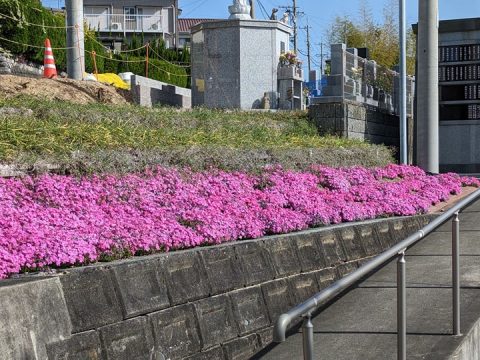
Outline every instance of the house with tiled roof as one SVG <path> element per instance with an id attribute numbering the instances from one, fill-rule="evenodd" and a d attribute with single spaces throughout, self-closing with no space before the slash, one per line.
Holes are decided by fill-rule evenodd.
<path id="1" fill-rule="evenodd" d="M 181 47 L 185 46 L 189 47 L 191 40 L 191 28 L 199 23 L 212 21 L 219 20 L 217 19 L 194 18 L 178 18 L 178 26 L 179 46 Z"/>
<path id="2" fill-rule="evenodd" d="M 146 40 L 158 38 L 163 38 L 168 47 L 174 47 L 178 46 L 178 36 L 177 21 L 180 10 L 178 6 L 178 0 L 84 0 L 84 18 L 89 27 L 97 31 L 101 40 L 106 44 L 110 44 L 114 47 L 120 46 L 124 40 L 130 38 L 135 34 L 142 34 Z"/>

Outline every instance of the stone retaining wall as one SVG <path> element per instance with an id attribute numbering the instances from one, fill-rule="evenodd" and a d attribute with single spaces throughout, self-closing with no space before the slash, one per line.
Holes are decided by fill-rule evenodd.
<path id="1" fill-rule="evenodd" d="M 29 63 L 25 63 L 19 62 L 17 58 L 0 48 L 0 74 L 14 75 L 33 76 L 41 77 L 43 74 L 43 67 L 39 66 Z"/>
<path id="2" fill-rule="evenodd" d="M 330 134 L 353 139 L 367 140 L 376 144 L 382 144 L 394 146 L 399 146 L 399 117 L 373 106 L 353 101 L 344 100 L 344 101 L 314 104 L 309 107 L 309 116 L 311 120 L 316 126 L 321 134 Z"/>
<path id="3" fill-rule="evenodd" d="M 86 267 L 69 269 L 50 277 L 28 276 L 17 279 L 0 281 L 0 353 L 3 359 L 141 359 L 248 359 L 272 341 L 272 327 L 278 315 L 310 297 L 337 279 L 345 276 L 371 257 L 401 240 L 428 223 L 430 216 L 385 219 L 337 226 L 214 246 L 143 257 Z"/>

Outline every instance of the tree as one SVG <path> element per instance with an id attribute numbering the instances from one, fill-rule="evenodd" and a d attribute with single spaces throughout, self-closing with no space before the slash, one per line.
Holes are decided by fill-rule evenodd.
<path id="1" fill-rule="evenodd" d="M 328 31 L 327 36 L 331 44 L 336 43 L 343 43 L 347 44 L 347 47 L 361 47 L 364 40 L 364 36 L 356 24 L 351 21 L 347 16 L 341 17 L 337 16 Z"/>
<path id="2" fill-rule="evenodd" d="M 367 47 L 369 50 L 370 58 L 379 64 L 387 67 L 392 68 L 399 63 L 399 39 L 397 5 L 397 0 L 388 0 L 384 8 L 382 22 L 378 23 L 374 21 L 371 9 L 367 0 L 360 0 L 358 18 L 346 17 L 335 17 L 326 33 L 330 43 L 344 43 L 349 47 Z M 407 72 L 414 75 L 415 67 L 416 40 L 412 30 L 407 30 Z"/>
<path id="3" fill-rule="evenodd" d="M 359 10 L 359 14 L 358 27 L 362 35 L 363 39 L 363 47 L 367 47 L 367 44 L 372 44 L 372 38 L 376 32 L 375 25 L 373 18 L 373 13 L 371 8 L 367 0 L 360 0 Z"/>

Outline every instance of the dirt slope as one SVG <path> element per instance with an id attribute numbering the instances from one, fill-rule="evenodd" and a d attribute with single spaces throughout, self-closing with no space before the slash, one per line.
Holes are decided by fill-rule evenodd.
<path id="1" fill-rule="evenodd" d="M 5 98 L 9 98 L 21 95 L 28 95 L 51 100 L 58 100 L 67 101 L 84 104 L 98 102 L 113 104 L 124 104 L 129 102 L 129 91 L 118 90 L 112 86 L 90 81 L 78 81 L 60 78 L 56 79 L 35 78 L 10 75 L 0 75 L 0 97 Z"/>

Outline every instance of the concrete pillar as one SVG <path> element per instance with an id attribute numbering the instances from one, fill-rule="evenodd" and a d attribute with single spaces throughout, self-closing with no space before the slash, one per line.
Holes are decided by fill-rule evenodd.
<path id="1" fill-rule="evenodd" d="M 82 80 L 85 69 L 84 33 L 84 23 L 83 4 L 83 0 L 66 0 L 65 4 L 67 15 L 67 47 L 69 48 L 67 51 L 67 71 L 69 79 Z"/>
<path id="2" fill-rule="evenodd" d="M 407 125 L 407 85 L 406 78 L 407 80 L 406 59 L 406 13 L 405 0 L 399 0 L 399 24 L 400 22 L 399 31 L 400 48 L 399 85 L 399 103 L 398 103 L 400 119 L 400 164 L 408 164 L 408 158 Z"/>
<path id="3" fill-rule="evenodd" d="M 417 87 L 418 91 L 417 96 L 417 165 L 426 171 L 434 173 L 439 173 L 439 108 L 438 85 L 438 0 L 419 0 L 419 14 L 418 31 L 417 54 Z"/>

